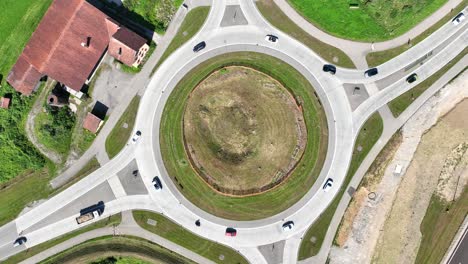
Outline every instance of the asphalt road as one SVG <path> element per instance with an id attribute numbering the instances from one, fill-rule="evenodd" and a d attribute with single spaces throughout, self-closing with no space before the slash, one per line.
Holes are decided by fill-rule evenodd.
<path id="1" fill-rule="evenodd" d="M 335 76 L 322 72 L 322 65 L 326 62 L 307 47 L 269 25 L 259 14 L 252 0 L 218 0 L 213 2 L 208 19 L 199 33 L 170 56 L 160 67 L 148 85 L 142 98 L 136 121 L 135 128 L 142 131 L 142 136 L 136 144 L 129 144 L 115 157 L 98 170 L 0 229 L 0 260 L 25 249 L 24 245 L 13 249 L 12 244 L 20 231 L 26 230 L 83 197 L 92 189 L 107 181 L 115 197 L 106 203 L 105 217 L 125 210 L 142 209 L 161 213 L 200 236 L 225 244 L 238 250 L 253 263 L 267 263 L 257 246 L 285 240 L 283 263 L 296 263 L 301 237 L 307 229 L 332 201 L 345 177 L 351 158 L 354 142 L 360 127 L 371 114 L 399 95 L 407 91 L 442 67 L 466 47 L 468 36 L 465 22 L 456 27 L 449 23 L 412 49 L 378 67 L 380 74 L 371 78 L 365 78 L 362 70 L 339 69 Z M 295 67 L 314 86 L 326 113 L 329 130 L 328 151 L 324 166 L 316 183 L 302 199 L 287 210 L 269 218 L 253 221 L 234 221 L 219 218 L 199 209 L 182 196 L 169 178 L 163 164 L 159 147 L 159 123 L 166 100 L 180 79 L 188 72 L 200 63 L 215 56 L 236 51 L 255 51 L 276 57 Z M 449 38 L 454 39 L 416 69 L 420 79 L 409 86 L 403 77 L 380 89 L 367 89 L 369 97 L 352 110 L 344 84 L 364 84 L 370 88 L 376 82 L 401 70 L 413 63 Z M 80 214 L 76 212 L 48 225 L 22 233 L 28 238 L 26 246 L 30 247 L 79 228 L 74 219 Z M 121 172 L 135 159 L 148 194 L 130 195 L 122 185 Z M 227 5 L 239 5 L 247 24 L 220 27 Z M 159 174 L 165 188 L 157 192 L 150 181 Z M 321 187 L 327 178 L 334 178 L 334 186 L 328 193 L 322 192 Z M 294 220 L 295 226 L 291 232 L 283 232 L 281 226 L 284 220 Z M 207 42 L 206 49 L 194 54 L 191 47 L 203 40 Z M 239 234 L 235 237 L 226 237 L 224 233 L 226 226 L 234 226 Z M 265 41 L 265 34 L 276 34 L 279 38 L 278 44 Z M 195 219 L 203 219 L 202 228 L 193 229 Z"/>
<path id="2" fill-rule="evenodd" d="M 455 251 L 450 258 L 448 262 L 450 264 L 467 264 L 468 262 L 468 229 L 465 229 L 465 231 L 463 234 L 462 238 L 457 246 Z"/>

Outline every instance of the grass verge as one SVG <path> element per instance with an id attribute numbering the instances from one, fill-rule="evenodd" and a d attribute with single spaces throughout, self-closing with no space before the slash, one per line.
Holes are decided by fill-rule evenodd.
<path id="1" fill-rule="evenodd" d="M 299 252 L 298 259 L 303 260 L 316 255 L 319 251 L 321 247 L 331 221 L 340 201 L 344 194 L 349 183 L 362 162 L 382 134 L 383 128 L 383 121 L 381 117 L 378 113 L 374 113 L 364 124 L 361 129 L 356 140 L 349 169 L 344 182 L 341 186 L 340 190 L 326 210 L 319 217 L 309 228 L 302 240 Z M 359 146 L 362 148 L 361 151 L 357 151 Z"/>
<path id="2" fill-rule="evenodd" d="M 348 56 L 344 52 L 339 49 L 325 43 L 324 43 L 310 35 L 288 18 L 272 0 L 258 0 L 256 4 L 263 17 L 271 24 L 275 27 L 291 36 L 306 45 L 324 59 L 339 66 L 350 68 L 355 68 L 354 64 Z"/>
<path id="3" fill-rule="evenodd" d="M 145 211 L 133 211 L 133 215 L 137 223 L 143 228 L 149 231 L 167 239 L 179 245 L 211 260 L 217 263 L 248 263 L 246 259 L 234 250 L 225 246 L 202 238 L 194 234 L 161 215 L 156 213 Z M 148 219 L 156 220 L 157 224 L 155 227 L 147 223 Z M 225 256 L 223 260 L 218 257 L 221 255 Z"/>
<path id="4" fill-rule="evenodd" d="M 151 259 L 153 263 L 181 264 L 186 263 L 195 263 L 169 250 L 151 242 L 140 238 L 128 236 L 120 236 L 116 237 L 108 236 L 104 236 L 87 241 L 55 255 L 41 262 L 42 264 L 63 263 L 76 263 L 80 259 L 86 258 L 86 256 L 94 256 L 98 254 L 105 255 L 115 253 L 121 254 L 123 253 L 134 254 Z"/>
<path id="5" fill-rule="evenodd" d="M 328 137 L 328 131 L 325 114 L 318 99 L 314 94 L 314 89 L 306 78 L 289 65 L 273 57 L 258 53 L 244 52 L 238 52 L 221 55 L 203 62 L 186 75 L 178 84 L 169 97 L 162 116 L 161 125 L 160 142 L 162 155 L 165 166 L 172 179 L 184 196 L 201 209 L 223 218 L 239 220 L 248 220 L 259 219 L 274 215 L 290 207 L 306 194 L 315 181 L 319 174 L 326 156 Z M 182 119 L 185 107 L 185 101 L 193 88 L 212 72 L 223 67 L 234 65 L 250 67 L 267 74 L 277 80 L 294 95 L 301 105 L 307 130 L 307 143 L 303 156 L 290 176 L 275 188 L 263 193 L 246 197 L 233 197 L 222 195 L 212 190 L 193 169 L 188 161 L 183 142 Z"/>
<path id="6" fill-rule="evenodd" d="M 388 103 L 389 108 L 394 116 L 397 117 L 410 105 L 425 91 L 434 83 L 439 79 L 453 66 L 465 56 L 468 52 L 468 48 L 465 48 L 463 52 L 462 52 L 453 59 L 438 71 L 417 85 L 412 88 L 408 91 L 402 94 Z"/>
<path id="7" fill-rule="evenodd" d="M 442 200 L 434 193 L 432 197 L 420 227 L 422 238 L 415 263 L 440 263 L 448 249 L 457 232 L 464 220 L 468 211 L 468 188 L 465 187 L 460 197 L 455 201 L 448 203 Z"/>
<path id="8" fill-rule="evenodd" d="M 140 100 L 140 96 L 135 96 L 132 100 L 127 108 L 123 114 L 120 118 L 117 123 L 108 136 L 105 143 L 106 152 L 111 159 L 117 155 L 125 145 L 128 140 L 133 129 L 135 120 L 137 113 Z M 124 124 L 128 125 L 125 129 Z"/>
<path id="9" fill-rule="evenodd" d="M 394 38 L 406 32 L 430 15 L 443 5 L 448 0 L 407 0 L 403 1 L 399 0 L 376 0 L 372 1 L 346 0 L 325 1 L 305 0 L 288 0 L 289 3 L 306 19 L 323 30 L 339 37 L 361 41 L 380 41 Z"/>
<path id="10" fill-rule="evenodd" d="M 27 251 L 23 251 L 7 259 L 2 263 L 6 264 L 11 263 L 11 264 L 18 263 L 39 253 L 45 250 L 63 242 L 81 234 L 92 230 L 108 226 L 115 226 L 121 223 L 121 214 L 117 214 L 109 217 L 96 222 L 87 226 L 74 231 L 63 235 L 59 237 L 40 244 L 28 249 Z"/>
<path id="11" fill-rule="evenodd" d="M 189 12 L 186 16 L 182 24 L 156 65 L 153 69 L 151 75 L 155 72 L 160 65 L 176 50 L 196 34 L 200 30 L 204 23 L 209 13 L 210 7 L 196 7 Z"/>
<path id="12" fill-rule="evenodd" d="M 96 157 L 93 157 L 89 162 L 85 164 L 83 168 L 75 175 L 74 175 L 70 181 L 56 189 L 54 191 L 51 195 L 53 195 L 57 194 L 62 191 L 63 191 L 80 180 L 82 179 L 96 170 L 100 168 L 100 165 Z"/>
<path id="13" fill-rule="evenodd" d="M 450 13 L 419 35 L 410 41 L 409 45 L 407 44 L 402 45 L 388 50 L 376 52 L 367 53 L 366 57 L 369 67 L 375 67 L 381 64 L 386 62 L 395 57 L 406 51 L 429 36 L 449 21 L 457 14 L 462 10 L 463 10 L 468 3 L 468 0 L 465 0 L 461 3 Z"/>

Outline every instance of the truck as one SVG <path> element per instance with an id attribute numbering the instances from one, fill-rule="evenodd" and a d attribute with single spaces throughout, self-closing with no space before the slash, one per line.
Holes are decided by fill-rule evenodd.
<path id="1" fill-rule="evenodd" d="M 81 210 L 80 211 L 80 216 L 77 217 L 76 220 L 78 224 L 82 224 L 83 223 L 99 217 L 100 216 L 101 216 L 104 211 L 105 206 L 103 201 L 98 202 L 98 203 L 88 207 Z"/>
<path id="2" fill-rule="evenodd" d="M 82 224 L 83 223 L 99 217 L 99 215 L 98 211 L 95 211 L 81 215 L 80 216 L 76 218 L 76 220 L 78 224 Z"/>

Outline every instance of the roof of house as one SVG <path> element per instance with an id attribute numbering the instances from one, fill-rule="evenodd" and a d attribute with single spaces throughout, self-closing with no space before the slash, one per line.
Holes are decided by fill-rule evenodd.
<path id="1" fill-rule="evenodd" d="M 109 42 L 109 37 L 115 34 L 118 29 L 118 25 L 99 10 L 84 0 L 54 0 L 30 39 L 18 61 L 13 68 L 8 77 L 9 83 L 18 90 L 27 94 L 31 93 L 34 86 L 27 82 L 22 85 L 23 80 L 36 80 L 39 73 L 47 75 L 73 89 L 79 91 L 92 72 L 105 50 Z M 29 68 L 23 66 L 24 63 L 30 64 Z M 87 41 L 89 37 L 89 46 L 84 45 Z"/>
<path id="2" fill-rule="evenodd" d="M 102 121 L 102 120 L 93 114 L 89 112 L 88 113 L 83 123 L 83 127 L 93 133 L 96 133 L 98 130 Z"/>
<path id="3" fill-rule="evenodd" d="M 146 44 L 147 40 L 134 32 L 125 27 L 120 27 L 118 30 L 112 37 L 117 40 L 134 50 L 137 51 L 145 44 Z"/>
<path id="4" fill-rule="evenodd" d="M 15 89 L 23 94 L 30 95 L 34 89 L 36 85 L 43 75 L 35 68 L 29 63 L 23 54 L 20 56 L 10 72 L 7 77 L 7 80 Z"/>
<path id="5" fill-rule="evenodd" d="M 10 98 L 8 98 L 0 97 L 0 107 L 3 108 L 7 109 L 9 106 L 10 102 Z"/>

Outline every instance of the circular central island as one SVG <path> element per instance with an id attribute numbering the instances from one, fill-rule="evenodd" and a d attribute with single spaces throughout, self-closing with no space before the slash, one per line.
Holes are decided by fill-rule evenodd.
<path id="1" fill-rule="evenodd" d="M 247 195 L 254 194 L 268 190 L 281 183 L 291 172 L 301 158 L 307 141 L 307 133 L 301 109 L 292 94 L 280 83 L 266 74 L 247 67 L 231 66 L 215 71 L 199 84 L 191 93 L 186 105 L 183 124 L 184 134 L 184 143 L 189 160 L 199 175 L 214 189 L 219 192 L 230 195 Z"/>

